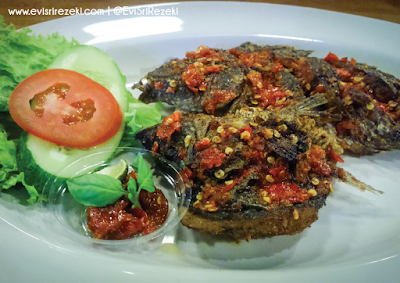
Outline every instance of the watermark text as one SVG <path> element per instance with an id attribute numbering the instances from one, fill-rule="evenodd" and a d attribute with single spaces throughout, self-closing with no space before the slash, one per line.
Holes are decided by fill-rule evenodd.
<path id="1" fill-rule="evenodd" d="M 57 8 L 45 8 L 15 9 L 8 9 L 9 16 L 61 16 L 84 15 L 104 15 L 108 16 L 112 15 L 121 16 L 174 16 L 178 15 L 178 8 L 174 7 L 168 8 L 156 8 L 151 6 L 147 7 L 136 7 L 130 8 L 127 6 L 118 6 L 114 8 L 109 7 L 106 9 L 91 9 L 79 7 L 71 8 L 67 9 Z"/>

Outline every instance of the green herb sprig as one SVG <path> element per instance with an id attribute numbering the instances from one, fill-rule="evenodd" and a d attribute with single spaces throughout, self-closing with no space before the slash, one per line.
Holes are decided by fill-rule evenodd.
<path id="1" fill-rule="evenodd" d="M 73 178 L 66 181 L 68 189 L 73 197 L 80 203 L 86 206 L 103 207 L 116 201 L 125 194 L 132 203 L 132 207 L 141 207 L 139 201 L 139 194 L 141 190 L 145 190 L 149 192 L 154 192 L 155 190 L 152 172 L 146 163 L 141 154 L 137 154 L 136 160 L 132 166 L 137 168 L 137 183 L 133 178 L 129 179 L 127 186 L 127 190 L 123 189 L 121 181 L 108 175 L 96 174 L 89 174 Z"/>

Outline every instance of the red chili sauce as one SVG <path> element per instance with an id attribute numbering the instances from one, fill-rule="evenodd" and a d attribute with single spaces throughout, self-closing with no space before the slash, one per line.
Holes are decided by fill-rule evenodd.
<path id="1" fill-rule="evenodd" d="M 214 166 L 218 167 L 219 166 L 223 163 L 223 159 L 225 158 L 225 154 L 221 152 L 218 148 L 214 147 L 208 147 L 198 153 L 200 161 L 199 174 L 197 176 L 202 177 L 205 170 L 213 168 Z"/>
<path id="2" fill-rule="evenodd" d="M 269 64 L 271 59 L 271 54 L 266 50 L 262 51 L 258 51 L 251 53 L 247 53 L 239 54 L 234 51 L 236 50 L 231 50 L 230 53 L 235 56 L 240 60 L 247 66 L 250 67 L 254 67 L 261 68 Z"/>
<path id="3" fill-rule="evenodd" d="M 176 112 L 174 113 L 168 117 L 163 119 L 162 123 L 159 126 L 157 132 L 157 136 L 161 138 L 162 139 L 168 138 L 168 143 L 169 141 L 171 136 L 175 131 L 179 131 L 181 127 L 180 120 L 181 114 L 180 112 Z"/>
<path id="4" fill-rule="evenodd" d="M 222 57 L 220 55 L 216 50 L 206 46 L 202 45 L 195 51 L 186 53 L 186 58 L 199 59 L 208 59 L 224 61 L 226 60 Z"/>
<path id="5" fill-rule="evenodd" d="M 271 79 L 267 77 L 263 77 L 261 73 L 253 70 L 251 70 L 247 76 L 247 77 L 251 82 L 253 86 L 253 90 L 256 94 L 255 99 L 260 102 L 259 107 L 264 108 L 268 107 L 270 105 L 279 109 L 286 106 L 285 100 L 288 95 L 278 87 L 272 86 Z"/>
<path id="6" fill-rule="evenodd" d="M 376 103 L 378 108 L 385 112 L 392 118 L 397 121 L 400 120 L 400 112 L 397 107 L 398 103 L 397 103 L 394 98 L 391 102 L 390 98 L 382 98 L 381 96 L 377 96 L 368 86 L 366 86 L 365 80 L 367 76 L 365 72 L 355 69 L 356 61 L 352 58 L 348 61 L 347 57 L 341 59 L 336 55 L 330 52 L 325 59 L 338 73 L 342 79 L 346 84 L 341 86 L 341 96 L 349 101 L 350 96 L 348 93 L 348 89 L 351 87 L 363 92 L 370 96 Z M 344 65 L 340 63 L 346 63 Z M 383 99 L 385 101 L 379 101 Z"/>
<path id="7" fill-rule="evenodd" d="M 189 65 L 182 74 L 182 80 L 185 82 L 189 89 L 196 93 L 200 91 L 205 91 L 207 87 L 207 83 L 205 79 L 205 75 L 211 73 L 216 73 L 225 68 L 225 67 L 221 65 L 217 65 L 207 66 L 200 62 L 196 62 L 196 63 Z"/>
<path id="8" fill-rule="evenodd" d="M 168 213 L 168 202 L 162 191 L 156 188 L 153 193 L 142 190 L 139 195 L 139 201 L 142 207 L 131 208 L 131 202 L 126 198 L 122 198 L 116 202 L 105 207 L 89 207 L 86 212 L 87 216 L 88 228 L 93 234 L 93 238 L 109 240 L 121 240 L 149 234 L 155 231 L 166 221 Z M 126 178 L 125 187 L 130 178 L 136 179 L 137 173 L 132 171 Z"/>
<path id="9" fill-rule="evenodd" d="M 264 187 L 260 192 L 265 191 L 267 192 L 267 196 L 269 197 L 271 202 L 277 201 L 280 202 L 287 202 L 292 204 L 295 203 L 303 203 L 310 198 L 310 196 L 305 189 L 300 189 L 296 184 L 284 183 L 279 183 Z"/>
<path id="10" fill-rule="evenodd" d="M 309 192 L 305 189 L 299 187 L 297 184 L 307 182 L 310 173 L 318 174 L 320 176 L 328 176 L 332 173 L 332 169 L 326 160 L 327 154 L 335 161 L 343 162 L 342 158 L 329 149 L 326 151 L 319 146 L 314 145 L 305 153 L 300 158 L 297 164 L 295 175 L 289 172 L 288 164 L 286 160 L 282 158 L 269 158 L 270 152 L 265 149 L 265 142 L 262 133 L 263 129 L 253 128 L 247 125 L 241 129 L 234 131 L 227 129 L 221 129 L 218 133 L 224 138 L 223 143 L 215 143 L 206 138 L 196 143 L 195 147 L 198 152 L 199 164 L 195 169 L 198 178 L 207 178 L 203 175 L 206 170 L 220 166 L 229 154 L 222 153 L 224 148 L 230 147 L 233 151 L 234 145 L 229 142 L 231 135 L 239 136 L 244 143 L 240 154 L 249 162 L 245 169 L 235 175 L 225 179 L 223 170 L 221 170 L 221 182 L 206 182 L 198 196 L 193 206 L 199 209 L 211 212 L 215 212 L 225 204 L 229 199 L 229 192 L 236 185 L 244 180 L 252 173 L 258 175 L 257 187 L 260 188 L 258 192 L 260 198 L 270 204 L 266 209 L 271 209 L 281 204 L 303 203 L 313 196 L 315 190 Z M 219 172 L 217 168 L 214 174 L 218 178 Z M 190 177 L 193 176 L 191 171 Z"/>
<path id="11" fill-rule="evenodd" d="M 235 98 L 236 96 L 233 91 L 223 90 L 217 90 L 213 92 L 213 98 L 206 100 L 203 102 L 203 106 L 205 110 L 208 114 L 212 114 L 215 112 L 217 104 L 219 103 L 223 103 L 227 101 L 229 101 Z"/>

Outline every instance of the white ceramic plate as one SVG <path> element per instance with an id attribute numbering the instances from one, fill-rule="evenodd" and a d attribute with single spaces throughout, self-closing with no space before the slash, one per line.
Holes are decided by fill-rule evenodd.
<path id="1" fill-rule="evenodd" d="M 400 192 L 398 183 L 400 164 L 400 152 L 396 151 L 358 159 L 346 157 L 344 167 L 361 180 L 386 192 L 380 196 L 369 193 L 362 193 L 346 185 L 337 183 L 335 192 L 328 199 L 327 204 L 320 212 L 320 219 L 302 234 L 234 244 L 220 242 L 181 227 L 163 239 L 161 247 L 156 250 L 138 253 L 129 250 L 117 251 L 101 247 L 78 244 L 54 234 L 50 226 L 43 222 L 43 214 L 47 212 L 38 207 L 27 207 L 20 204 L 14 195 L 3 192 L 0 201 L 0 282 L 206 282 L 257 282 L 261 281 L 278 282 L 396 282 L 400 276 L 400 211 Z M 110 10 L 110 15 L 69 17 L 33 26 L 32 31 L 44 34 L 57 32 L 68 37 L 73 37 L 83 44 L 92 44 L 109 53 L 116 61 L 127 78 L 130 86 L 148 72 L 173 57 L 184 57 L 186 51 L 194 50 L 200 45 L 223 48 L 230 48 L 247 41 L 262 44 L 284 44 L 315 50 L 314 56 L 323 57 L 331 50 L 340 57 L 353 57 L 358 61 L 377 66 L 382 70 L 399 77 L 400 53 L 400 25 L 343 14 L 288 6 L 248 3 L 207 2 L 203 3 L 182 3 L 154 6 L 161 9 L 174 8 L 178 15 L 162 16 L 149 15 L 140 17 L 146 10 L 136 10 L 136 15 L 117 15 Z"/>

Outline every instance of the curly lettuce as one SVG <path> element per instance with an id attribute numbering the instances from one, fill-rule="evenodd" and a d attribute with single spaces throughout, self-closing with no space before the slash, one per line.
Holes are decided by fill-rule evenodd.
<path id="1" fill-rule="evenodd" d="M 27 202 L 30 204 L 34 204 L 39 197 L 39 193 L 34 187 L 27 184 L 24 179 L 24 173 L 18 171 L 17 163 L 16 158 L 16 145 L 14 141 L 8 139 L 8 136 L 1 123 L 0 126 L 0 192 L 6 189 L 13 187 L 19 183 L 23 185 L 27 191 L 29 195 Z"/>
<path id="2" fill-rule="evenodd" d="M 0 57 L 0 111 L 8 111 L 8 101 L 12 91 L 20 82 L 29 76 L 37 72 L 47 68 L 55 57 L 71 46 L 79 44 L 75 39 L 69 41 L 63 36 L 56 33 L 46 36 L 32 34 L 31 29 L 27 28 L 16 30 L 13 24 L 7 26 L 4 22 L 3 16 L 0 16 L 0 54 L 5 54 Z"/>
<path id="3" fill-rule="evenodd" d="M 29 76 L 39 71 L 45 70 L 56 56 L 71 46 L 79 44 L 75 39 L 68 41 L 65 37 L 55 33 L 46 37 L 41 35 L 34 35 L 29 28 L 25 28 L 18 30 L 11 24 L 7 26 L 4 22 L 4 18 L 0 14 L 0 55 L 0 91 L 0 191 L 14 187 L 20 182 L 29 194 L 28 203 L 34 204 L 40 196 L 34 187 L 27 184 L 24 179 L 24 173 L 18 171 L 16 159 L 16 141 L 19 137 L 22 131 L 13 121 L 8 112 L 8 103 L 10 95 L 16 86 L 23 80 Z"/>
<path id="4" fill-rule="evenodd" d="M 127 92 L 128 102 L 128 111 L 124 113 L 124 120 L 126 124 L 124 134 L 121 141 L 120 146 L 135 146 L 140 148 L 141 144 L 135 140 L 135 135 L 138 130 L 149 127 L 161 123 L 162 119 L 161 110 L 165 107 L 161 102 L 157 102 L 153 104 L 146 104 L 134 98 L 130 92 Z"/>

